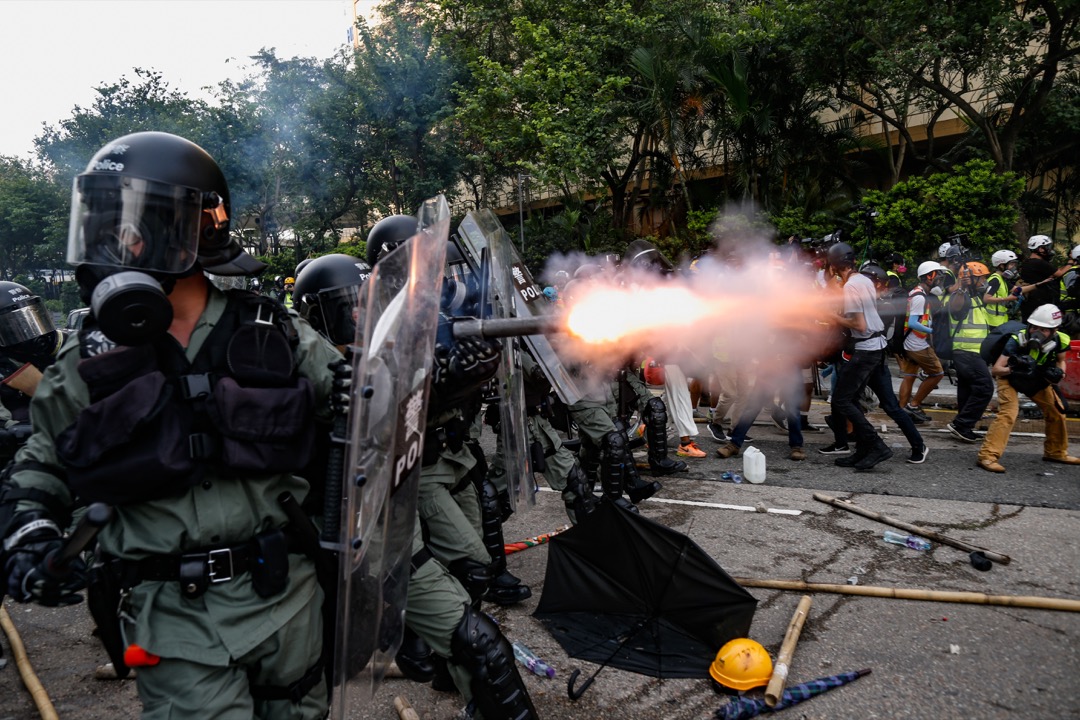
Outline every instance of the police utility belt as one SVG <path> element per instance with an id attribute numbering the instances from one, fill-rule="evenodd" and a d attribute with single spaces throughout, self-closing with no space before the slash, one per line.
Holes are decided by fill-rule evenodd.
<path id="1" fill-rule="evenodd" d="M 202 596 L 211 585 L 232 581 L 245 573 L 250 573 L 253 588 L 260 597 L 267 598 L 282 592 L 287 585 L 289 570 L 288 554 L 301 554 L 297 542 L 280 528 L 261 533 L 245 543 L 229 546 L 209 548 L 176 555 L 154 555 L 137 560 L 109 558 L 104 561 L 105 566 L 119 580 L 122 587 L 129 588 L 145 581 L 179 582 L 182 595 L 192 599 Z"/>

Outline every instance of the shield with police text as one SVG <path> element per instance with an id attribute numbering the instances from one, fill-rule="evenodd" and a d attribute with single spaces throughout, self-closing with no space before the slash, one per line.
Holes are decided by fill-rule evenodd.
<path id="1" fill-rule="evenodd" d="M 353 376 L 342 518 L 332 716 L 344 718 L 350 693 L 368 701 L 400 646 L 412 553 L 428 394 L 449 225 L 449 209 L 443 196 L 426 201 L 418 214 L 418 234 L 378 261 L 361 294 L 353 356 Z"/>

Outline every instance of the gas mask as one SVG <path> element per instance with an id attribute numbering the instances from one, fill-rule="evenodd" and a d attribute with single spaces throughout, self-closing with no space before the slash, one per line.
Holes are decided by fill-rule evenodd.
<path id="1" fill-rule="evenodd" d="M 1009 263 L 1002 272 L 1002 276 L 1005 281 L 1011 283 L 1018 279 L 1019 273 L 1015 263 Z"/>
<path id="2" fill-rule="evenodd" d="M 215 231 L 222 204 L 221 196 L 184 187 L 124 176 L 87 175 L 77 176 L 74 189 L 67 261 L 77 266 L 76 275 L 84 301 L 88 303 L 101 331 L 116 344 L 129 346 L 146 344 L 163 335 L 172 322 L 173 310 L 168 297 L 177 278 L 189 276 L 200 271 L 196 261 L 205 209 L 208 234 Z"/>
<path id="3" fill-rule="evenodd" d="M 1029 326 L 1017 336 L 1023 349 L 1030 351 L 1034 350 L 1042 354 L 1048 354 L 1056 350 L 1057 346 L 1056 333 L 1034 326 Z"/>

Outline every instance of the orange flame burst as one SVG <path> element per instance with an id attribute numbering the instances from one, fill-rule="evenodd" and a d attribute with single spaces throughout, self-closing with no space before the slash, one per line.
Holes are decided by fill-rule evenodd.
<path id="1" fill-rule="evenodd" d="M 643 333 L 687 327 L 718 317 L 736 307 L 737 301 L 732 299 L 701 296 L 689 288 L 680 286 L 659 286 L 633 289 L 598 287 L 576 300 L 568 310 L 566 326 L 573 335 L 588 343 L 595 344 L 625 340 Z"/>

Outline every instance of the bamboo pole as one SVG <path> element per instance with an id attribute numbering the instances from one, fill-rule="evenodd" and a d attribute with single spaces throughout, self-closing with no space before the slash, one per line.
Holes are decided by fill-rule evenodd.
<path id="1" fill-rule="evenodd" d="M 866 509 L 854 504 L 847 500 L 841 499 L 822 493 L 814 493 L 814 499 L 822 502 L 904 530 L 912 534 L 916 534 L 946 545 L 968 552 L 976 551 L 981 552 L 989 559 L 1003 565 L 1008 565 L 1012 561 L 1009 556 L 993 552 L 984 548 L 953 538 L 919 526 L 904 522 L 889 516 Z"/>
<path id="2" fill-rule="evenodd" d="M 0 626 L 8 638 L 22 681 L 30 693 L 42 720 L 58 720 L 58 715 L 45 689 L 40 682 L 33 669 L 20 636 L 5 608 L 0 605 Z"/>
<path id="3" fill-rule="evenodd" d="M 408 701 L 404 696 L 396 696 L 393 701 L 396 710 L 400 720 L 420 720 L 419 716 Z"/>
<path id="4" fill-rule="evenodd" d="M 820 592 L 888 598 L 1002 606 L 1080 612 L 1080 600 L 1034 596 L 1000 595 L 990 595 L 982 593 L 959 591 L 937 591 L 921 589 L 883 587 L 879 586 L 856 586 L 836 584 L 816 583 L 794 580 L 763 580 L 748 578 L 734 578 L 736 582 L 745 587 L 810 592 Z"/>
<path id="5" fill-rule="evenodd" d="M 768 707 L 775 707 L 782 695 L 787 680 L 789 665 L 813 600 L 809 595 L 804 595 L 800 601 L 786 631 L 773 671 L 765 692 L 765 702 Z"/>

